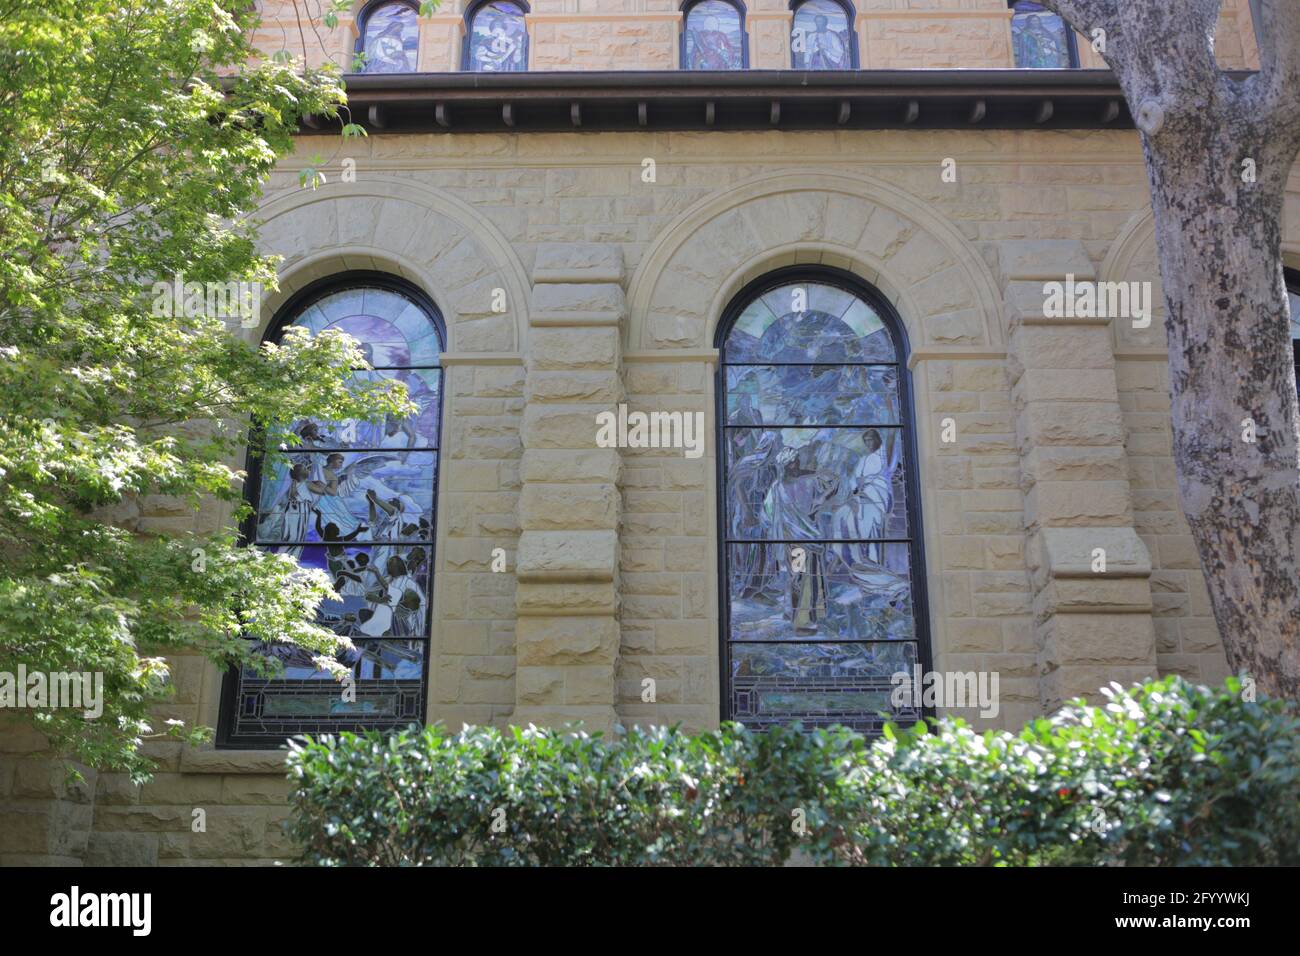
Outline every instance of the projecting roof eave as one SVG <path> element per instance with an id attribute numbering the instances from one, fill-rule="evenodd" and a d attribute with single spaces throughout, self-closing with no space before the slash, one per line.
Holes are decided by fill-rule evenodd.
<path id="1" fill-rule="evenodd" d="M 655 71 L 383 74 L 346 76 L 350 118 L 373 132 L 537 132 L 619 130 L 900 129 L 1132 129 L 1132 119 L 1117 82 L 1110 70 L 874 70 L 838 71 L 751 70 L 728 72 Z M 336 130 L 339 122 L 312 116 L 303 125 L 306 133 Z"/>

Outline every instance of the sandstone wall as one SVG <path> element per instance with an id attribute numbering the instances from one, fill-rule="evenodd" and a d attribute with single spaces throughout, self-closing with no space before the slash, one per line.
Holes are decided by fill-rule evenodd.
<path id="1" fill-rule="evenodd" d="M 531 70 L 664 70 L 679 68 L 679 43 L 683 18 L 678 0 L 532 0 L 527 18 Z M 1011 15 L 1005 0 L 859 0 L 853 25 L 862 69 L 959 68 L 1013 68 L 1010 27 Z M 785 69 L 790 67 L 789 39 L 793 15 L 788 0 L 752 0 L 745 6 L 751 68 Z M 467 0 L 444 0 L 435 14 L 421 18 L 417 70 L 421 72 L 460 71 Z M 1258 68 L 1258 57 L 1247 0 L 1225 0 L 1216 37 L 1216 54 L 1221 65 L 1228 69 Z M 330 61 L 347 68 L 357 41 L 357 16 L 365 7 L 357 0 L 352 13 L 341 14 L 335 29 L 305 27 L 307 61 L 315 65 Z M 282 49 L 303 57 L 297 18 L 290 0 L 265 0 L 258 4 L 264 23 L 255 36 L 258 48 L 268 57 Z M 1090 48 L 1091 38 L 1078 37 L 1081 66 L 1094 69 L 1106 65 Z"/>
<path id="2" fill-rule="evenodd" d="M 777 132 L 377 135 L 335 146 L 320 190 L 301 189 L 296 170 L 323 146 L 311 140 L 271 178 L 261 212 L 265 250 L 281 255 L 282 290 L 262 306 L 265 321 L 297 287 L 343 269 L 377 269 L 405 276 L 435 299 L 450 329 L 428 720 L 496 724 L 581 718 L 592 724 L 681 722 L 688 730 L 716 725 L 719 715 L 714 332 L 725 303 L 749 280 L 783 265 L 818 262 L 855 272 L 884 292 L 902 316 L 911 346 L 923 526 L 936 668 L 999 672 L 1003 707 L 992 725 L 1012 727 L 1106 681 L 1171 671 L 1214 682 L 1227 670 L 1191 542 L 1179 510 L 1169 448 L 1167 383 L 1157 314 L 1149 331 L 1110 322 L 1044 319 L 1043 282 L 1064 276 L 1157 282 L 1144 174 L 1133 132 Z M 162 765 L 155 782 L 137 789 L 115 774 L 88 775 L 86 788 L 68 787 L 42 764 L 39 742 L 10 735 L 0 756 L 0 862 L 258 863 L 292 855 L 280 832 L 286 791 L 279 754 L 148 745 Z M 702 411 L 709 427 L 706 457 L 689 461 L 676 449 L 596 449 L 594 414 L 624 399 L 633 409 Z M 216 725 L 220 680 L 217 669 L 193 657 L 175 661 L 176 699 L 159 714 Z M 169 501 L 146 501 L 130 519 L 140 527 L 213 528 L 230 516 L 212 508 L 193 517 Z M 1111 555 L 1105 575 L 1086 567 L 1095 546 Z M 507 550 L 507 572 L 488 569 L 495 547 Z M 343 158 L 356 159 L 356 182 L 339 178 Z M 957 182 L 941 180 L 943 159 L 956 159 Z M 1293 224 L 1286 250 L 1298 262 L 1300 240 Z M 507 313 L 491 311 L 496 289 L 505 290 Z M 940 440 L 945 418 L 956 424 L 956 442 Z M 644 678 L 656 681 L 655 701 L 641 699 Z M 193 830 L 195 808 L 206 811 L 206 831 Z M 1300 217 L 1300 188 L 1295 190 L 1287 219 Z"/>

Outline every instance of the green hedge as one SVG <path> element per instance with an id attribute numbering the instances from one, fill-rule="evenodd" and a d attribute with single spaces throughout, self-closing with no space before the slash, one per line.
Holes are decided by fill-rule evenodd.
<path id="1" fill-rule="evenodd" d="M 1076 701 L 1052 717 L 1034 720 L 1019 733 L 975 732 L 958 719 L 888 731 L 872 745 L 847 729 L 750 731 L 736 724 L 688 737 L 674 728 L 634 729 L 610 739 L 570 731 L 468 728 L 454 735 L 437 726 L 390 735 L 344 735 L 291 744 L 289 772 L 296 784 L 290 833 L 303 848 L 303 862 L 327 865 L 777 865 L 797 850 L 810 862 L 870 865 L 1103 865 L 1300 864 L 1300 723 L 1295 705 L 1278 701 L 1244 702 L 1235 679 L 1217 691 L 1169 678 L 1126 690 L 1114 686 L 1104 707 Z"/>

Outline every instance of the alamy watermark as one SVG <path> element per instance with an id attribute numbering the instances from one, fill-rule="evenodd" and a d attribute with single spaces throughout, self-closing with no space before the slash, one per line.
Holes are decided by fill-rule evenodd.
<path id="1" fill-rule="evenodd" d="M 39 710 L 65 708 L 81 709 L 86 719 L 96 719 L 103 714 L 103 672 L 28 672 L 25 664 L 19 664 L 17 672 L 0 671 L 0 708 L 35 709 Z"/>
<path id="2" fill-rule="evenodd" d="M 182 273 L 176 273 L 171 282 L 163 281 L 155 282 L 152 287 L 153 300 L 151 314 L 156 318 L 194 318 L 205 316 L 231 321 L 237 320 L 242 328 L 257 328 L 260 324 L 262 283 L 239 281 L 217 282 L 185 281 Z"/>
<path id="3" fill-rule="evenodd" d="M 704 454 L 705 425 L 703 412 L 629 412 L 626 404 L 619 404 L 617 411 L 603 411 L 596 415 L 597 426 L 596 445 L 602 448 L 682 448 L 686 458 L 699 458 Z"/>
<path id="4" fill-rule="evenodd" d="M 911 671 L 898 671 L 891 676 L 892 687 L 891 706 L 900 709 L 909 707 L 914 709 L 941 707 L 948 709 L 980 708 L 979 717 L 994 718 L 1000 712 L 999 693 L 1000 676 L 998 672 L 946 672 L 922 671 L 920 665 L 914 665 Z"/>
<path id="5" fill-rule="evenodd" d="M 1153 298 L 1152 282 L 1112 282 L 1076 281 L 1074 274 L 1067 274 L 1065 282 L 1051 281 L 1043 285 L 1044 300 L 1043 315 L 1047 318 L 1093 318 L 1130 319 L 1134 329 L 1145 329 L 1151 325 Z"/>

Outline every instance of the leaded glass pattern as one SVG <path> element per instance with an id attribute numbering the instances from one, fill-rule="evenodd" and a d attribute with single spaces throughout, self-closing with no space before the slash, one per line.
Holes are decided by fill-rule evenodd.
<path id="1" fill-rule="evenodd" d="M 1022 68 L 1067 69 L 1075 66 L 1073 56 L 1069 28 L 1060 16 L 1048 10 L 1037 3 L 1020 0 L 1013 4 L 1012 33 L 1015 65 Z"/>
<path id="2" fill-rule="evenodd" d="M 726 0 L 702 0 L 689 8 L 685 17 L 683 68 L 690 70 L 739 70 L 744 68 L 744 36 L 739 8 Z"/>
<path id="3" fill-rule="evenodd" d="M 362 73 L 399 73 L 416 71 L 418 51 L 418 26 L 416 10 L 408 4 L 393 2 L 379 5 L 372 9 L 365 18 L 362 45 L 363 56 Z"/>
<path id="4" fill-rule="evenodd" d="M 795 9 L 791 31 L 792 68 L 804 70 L 845 70 L 853 68 L 853 36 L 846 8 L 834 0 L 806 0 Z"/>
<path id="5" fill-rule="evenodd" d="M 527 70 L 527 34 L 523 9 L 516 4 L 502 0 L 495 0 L 480 6 L 473 14 L 469 22 L 466 70 L 477 72 L 513 72 Z"/>
<path id="6" fill-rule="evenodd" d="M 914 599 L 914 571 L 919 565 L 909 499 L 909 425 L 899 347 L 878 309 L 845 285 L 812 278 L 769 286 L 742 303 L 722 343 L 722 495 L 725 672 L 728 717 L 758 727 L 799 720 L 806 726 L 839 723 L 870 733 L 878 732 L 884 719 L 916 720 L 917 711 L 891 707 L 892 675 L 919 663 L 922 636 Z"/>
<path id="7" fill-rule="evenodd" d="M 354 643 L 338 660 L 353 670 L 356 700 L 344 696 L 341 685 L 315 666 L 309 653 L 286 645 L 264 646 L 259 651 L 279 660 L 284 669 L 274 676 L 246 670 L 236 675 L 228 737 L 245 746 L 274 745 L 293 735 L 363 728 L 392 728 L 422 721 L 426 696 L 442 376 L 438 361 L 443 346 L 439 326 L 425 305 L 395 288 L 361 284 L 340 287 L 305 302 L 290 322 L 314 335 L 329 330 L 343 331 L 356 338 L 371 368 L 357 370 L 351 379 L 359 389 L 382 379 L 402 381 L 419 411 L 408 417 L 389 416 L 378 422 L 299 419 L 268 428 L 268 442 L 282 452 L 257 466 L 251 538 L 259 547 L 291 556 L 302 566 L 325 572 L 338 596 L 317 608 L 317 621 Z"/>

